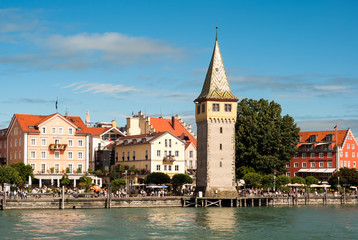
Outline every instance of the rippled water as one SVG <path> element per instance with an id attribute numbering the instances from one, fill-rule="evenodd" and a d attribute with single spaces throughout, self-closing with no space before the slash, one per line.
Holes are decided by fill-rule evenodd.
<path id="1" fill-rule="evenodd" d="M 358 206 L 328 206 L 324 207 L 304 206 L 301 207 L 223 208 L 140 208 L 68 210 L 44 210 L 0 211 L 0 239 L 358 239 Z"/>

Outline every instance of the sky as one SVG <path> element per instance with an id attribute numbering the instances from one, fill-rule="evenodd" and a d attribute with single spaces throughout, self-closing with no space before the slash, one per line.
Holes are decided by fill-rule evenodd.
<path id="1" fill-rule="evenodd" d="M 258 0 L 212 1 L 163 1 L 80 0 L 72 1 L 60 0 L 0 1 L 0 128 L 7 128 L 14 113 L 31 114 L 51 114 L 56 112 L 55 103 L 58 97 L 58 111 L 85 119 L 86 111 L 90 112 L 92 122 L 108 122 L 115 119 L 120 127 L 126 125 L 126 118 L 139 111 L 151 117 L 179 115 L 186 123 L 195 125 L 193 100 L 200 94 L 214 46 L 217 25 L 219 45 L 232 91 L 238 98 L 266 99 L 280 103 L 283 115 L 288 114 L 294 118 L 301 131 L 330 130 L 337 124 L 339 129 L 351 128 L 354 134 L 358 135 L 358 43 L 358 1 L 303 0 L 299 1 Z"/>

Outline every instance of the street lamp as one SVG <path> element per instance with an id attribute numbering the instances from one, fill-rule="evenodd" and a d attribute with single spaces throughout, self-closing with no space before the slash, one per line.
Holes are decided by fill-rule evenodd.
<path id="1" fill-rule="evenodd" d="M 340 177 L 336 177 L 338 178 L 338 185 L 337 185 L 339 193 L 340 193 L 340 184 L 339 183 Z"/>

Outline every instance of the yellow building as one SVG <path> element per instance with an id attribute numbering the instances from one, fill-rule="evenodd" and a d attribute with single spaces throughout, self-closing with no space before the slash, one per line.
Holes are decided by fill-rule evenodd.
<path id="1" fill-rule="evenodd" d="M 171 133 L 169 132 L 158 132 L 149 134 L 137 135 L 122 137 L 117 140 L 115 144 L 115 164 L 131 167 L 138 169 L 140 173 L 162 172 L 167 174 L 172 177 L 174 174 L 183 173 L 185 172 L 185 142 Z"/>

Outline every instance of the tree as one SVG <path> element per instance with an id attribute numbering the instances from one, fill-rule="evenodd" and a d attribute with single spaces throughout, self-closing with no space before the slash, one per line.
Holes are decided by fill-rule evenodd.
<path id="1" fill-rule="evenodd" d="M 332 176 L 328 181 L 331 186 L 336 188 L 338 184 L 338 177 L 340 178 L 339 180 L 339 184 L 342 186 L 358 186 L 358 172 L 354 169 L 345 168 L 341 168 L 340 170 L 333 175 Z"/>
<path id="2" fill-rule="evenodd" d="M 315 184 L 316 184 L 320 181 L 318 179 L 312 176 L 307 176 L 305 179 L 306 184 L 308 185 Z"/>
<path id="3" fill-rule="evenodd" d="M 276 184 L 278 188 L 282 188 L 280 187 L 288 184 L 292 181 L 291 180 L 290 177 L 283 175 L 279 175 L 281 176 L 278 176 L 276 180 Z"/>
<path id="4" fill-rule="evenodd" d="M 243 177 L 243 181 L 244 180 L 246 185 L 251 186 L 253 188 L 255 188 L 259 186 L 261 182 L 262 176 L 258 173 L 248 173 Z"/>
<path id="5" fill-rule="evenodd" d="M 70 180 L 67 174 L 65 172 L 62 177 L 60 183 L 61 181 L 61 185 L 67 186 L 66 187 L 70 185 Z"/>
<path id="6" fill-rule="evenodd" d="M 34 178 L 33 174 L 33 170 L 31 166 L 29 165 L 25 165 L 24 163 L 20 162 L 19 163 L 15 163 L 10 165 L 12 168 L 16 169 L 19 174 L 19 176 L 21 179 L 21 183 L 26 182 L 29 178 L 30 177 Z"/>
<path id="7" fill-rule="evenodd" d="M 144 178 L 145 183 L 150 184 L 148 183 L 157 184 L 163 184 L 170 183 L 170 178 L 167 174 L 160 172 L 154 172 L 149 174 Z"/>
<path id="8" fill-rule="evenodd" d="M 114 192 L 116 192 L 121 186 L 125 186 L 126 185 L 126 181 L 123 179 L 115 179 L 111 181 L 111 187 Z"/>
<path id="9" fill-rule="evenodd" d="M 82 188 L 85 188 L 86 192 L 87 191 L 95 184 L 93 183 L 92 182 L 92 178 L 87 176 L 87 173 L 86 175 L 79 178 L 80 184 L 79 182 L 79 186 Z"/>
<path id="10" fill-rule="evenodd" d="M 20 184 L 22 180 L 20 176 L 19 175 L 18 171 L 10 166 L 0 166 L 0 183 L 2 187 L 2 188 L 4 192 L 4 185 L 5 183 L 12 184 L 16 184 L 16 185 Z"/>
<path id="11" fill-rule="evenodd" d="M 273 101 L 269 102 L 261 98 L 259 101 L 251 99 L 243 99 L 238 105 L 238 110 L 237 121 L 235 126 L 236 130 L 236 167 L 246 166 L 254 168 L 256 172 L 267 174 L 277 173 L 282 175 L 286 170 L 286 164 L 290 162 L 292 155 L 297 152 L 296 146 L 298 137 L 299 129 L 294 122 L 294 119 L 288 115 L 281 117 L 281 106 Z"/>
<path id="12" fill-rule="evenodd" d="M 291 181 L 292 183 L 305 184 L 306 183 L 304 178 L 297 176 L 293 176 L 295 177 L 292 177 Z"/>
<path id="13" fill-rule="evenodd" d="M 236 178 L 238 179 L 242 179 L 244 175 L 246 175 L 248 173 L 254 173 L 255 171 L 252 167 L 242 166 L 236 169 Z"/>
<path id="14" fill-rule="evenodd" d="M 274 180 L 275 182 L 274 177 L 276 177 L 272 174 L 268 175 L 266 175 L 262 176 L 261 182 L 263 187 L 263 188 L 267 189 L 268 188 L 274 188 Z"/>
<path id="15" fill-rule="evenodd" d="M 182 186 L 185 184 L 189 184 L 193 183 L 193 180 L 189 175 L 185 174 L 175 174 L 172 178 L 172 182 L 171 180 L 174 190 L 177 192 L 181 192 Z"/>

